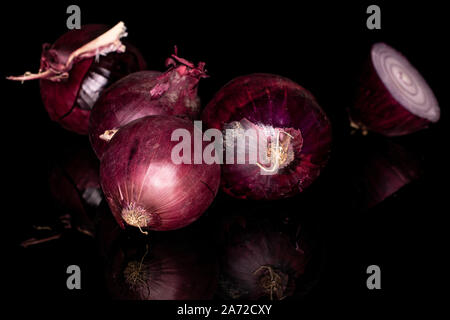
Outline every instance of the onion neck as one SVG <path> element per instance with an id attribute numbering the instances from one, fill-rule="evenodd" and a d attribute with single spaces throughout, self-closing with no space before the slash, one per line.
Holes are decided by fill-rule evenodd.
<path id="1" fill-rule="evenodd" d="M 204 62 L 199 62 L 197 66 L 193 63 L 187 60 L 177 56 L 177 48 L 175 45 L 175 53 L 170 56 L 166 61 L 165 64 L 169 69 L 158 78 L 158 84 L 149 91 L 152 98 L 157 99 L 164 95 L 165 95 L 170 102 L 174 102 L 180 98 L 184 99 L 186 95 L 194 99 L 197 95 L 197 91 L 198 83 L 201 78 L 207 78 L 208 76 L 206 73 Z"/>
<path id="2" fill-rule="evenodd" d="M 180 76 L 187 75 L 199 79 L 208 77 L 206 71 L 204 62 L 199 62 L 196 67 L 195 64 L 185 59 L 178 56 L 178 50 L 176 45 L 174 48 L 174 53 L 167 59 L 165 63 L 166 67 L 170 67 L 169 72 L 173 67 Z"/>

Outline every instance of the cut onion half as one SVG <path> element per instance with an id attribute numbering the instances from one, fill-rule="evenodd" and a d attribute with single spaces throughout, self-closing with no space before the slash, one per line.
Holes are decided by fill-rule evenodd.
<path id="1" fill-rule="evenodd" d="M 361 77 L 360 86 L 357 96 L 356 102 L 350 112 L 352 126 L 365 130 L 376 132 L 386 136 L 398 136 L 412 133 L 425 128 L 439 120 L 440 116 L 440 109 L 436 98 L 431 89 L 420 74 L 401 53 L 384 43 L 377 43 L 372 46 L 370 58 Z"/>

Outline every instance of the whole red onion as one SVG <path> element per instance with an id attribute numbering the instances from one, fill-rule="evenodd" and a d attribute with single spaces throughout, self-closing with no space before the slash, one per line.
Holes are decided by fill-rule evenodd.
<path id="1" fill-rule="evenodd" d="M 127 35 L 125 24 L 121 22 L 112 28 L 102 25 L 86 25 L 78 30 L 72 30 L 64 34 L 53 44 L 44 43 L 41 57 L 39 73 L 33 74 L 27 72 L 23 76 L 9 77 L 7 79 L 20 81 L 40 79 L 40 86 L 41 96 L 45 107 L 51 119 L 57 122 L 65 128 L 80 134 L 87 134 L 90 111 L 101 92 L 113 82 L 132 72 L 145 69 L 146 65 L 139 51 L 129 44 L 125 45 L 119 40 Z"/>
<path id="2" fill-rule="evenodd" d="M 223 298 L 254 300 L 261 299 L 280 300 L 293 295 L 303 289 L 297 286 L 301 281 L 311 257 L 311 251 L 299 224 L 295 233 L 291 234 L 279 228 L 278 224 L 268 220 L 254 220 L 247 218 L 240 218 L 235 224 L 226 223 L 227 233 L 227 240 L 220 258 L 221 266 L 221 273 L 219 283 L 220 288 L 219 293 Z"/>
<path id="3" fill-rule="evenodd" d="M 220 181 L 220 166 L 216 164 L 194 164 L 194 153 L 190 154 L 191 164 L 182 163 L 178 165 L 172 161 L 172 149 L 180 142 L 171 140 L 172 133 L 177 129 L 184 130 L 193 137 L 203 133 L 191 121 L 172 116 L 163 116 L 150 116 L 138 119 L 121 128 L 113 137 L 101 160 L 100 174 L 102 187 L 113 214 L 120 225 L 124 228 L 124 223 L 139 228 L 148 228 L 154 230 L 169 230 L 184 227 L 197 219 L 208 207 L 216 195 Z M 191 150 L 195 150 L 194 139 L 189 142 Z"/>
<path id="4" fill-rule="evenodd" d="M 212 100 L 208 104 L 203 113 L 203 119 L 210 128 L 215 128 L 220 130 L 233 129 L 233 138 L 241 139 L 245 130 L 252 129 L 267 139 L 267 152 L 268 164 L 252 163 L 238 164 L 236 158 L 232 164 L 226 163 L 222 168 L 222 187 L 224 191 L 235 197 L 248 199 L 277 199 L 292 196 L 302 191 L 316 179 L 327 162 L 329 154 L 331 141 L 331 126 L 327 117 L 310 92 L 288 79 L 277 75 L 265 74 L 252 74 L 235 78 L 218 91 Z M 246 159 L 258 147 L 251 144 L 245 151 Z M 225 154 L 230 152 L 229 141 L 225 139 Z"/>
<path id="5" fill-rule="evenodd" d="M 97 155 L 101 158 L 110 138 L 119 128 L 136 119 L 150 115 L 172 115 L 185 116 L 191 119 L 196 119 L 200 111 L 200 100 L 197 94 L 198 83 L 201 78 L 206 77 L 204 69 L 204 63 L 200 62 L 197 67 L 174 54 L 166 61 L 166 65 L 171 67 L 164 73 L 153 71 L 143 71 L 131 74 L 120 80 L 104 92 L 95 105 L 91 113 L 89 128 L 90 141 Z"/>
<path id="6" fill-rule="evenodd" d="M 371 55 L 362 75 L 356 101 L 349 111 L 353 126 L 364 131 L 369 130 L 387 136 L 398 136 L 412 133 L 427 127 L 432 123 L 438 121 L 440 117 L 440 109 L 433 93 L 424 79 L 401 53 L 383 43 L 377 43 L 372 46 Z"/>
<path id="7" fill-rule="evenodd" d="M 130 300 L 208 300 L 212 298 L 216 288 L 218 272 L 217 259 L 213 250 L 204 240 L 193 239 L 192 234 L 177 232 L 164 235 L 168 237 L 159 238 L 155 235 L 146 239 L 122 239 L 118 241 L 119 246 L 113 250 L 107 261 L 106 272 L 107 288 L 113 299 Z"/>

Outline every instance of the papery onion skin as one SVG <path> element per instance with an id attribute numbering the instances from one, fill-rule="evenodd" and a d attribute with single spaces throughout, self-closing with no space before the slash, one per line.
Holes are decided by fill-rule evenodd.
<path id="1" fill-rule="evenodd" d="M 181 228 L 198 219 L 211 203 L 217 192 L 220 181 L 220 166 L 214 163 L 210 165 L 204 163 L 200 164 L 176 164 L 172 162 L 171 156 L 172 148 L 180 142 L 171 140 L 171 133 L 177 129 L 185 129 L 192 135 L 191 146 L 193 152 L 194 125 L 191 121 L 172 116 L 163 116 L 159 115 L 140 118 L 121 128 L 113 137 L 101 160 L 100 174 L 102 187 L 113 214 L 120 226 L 124 227 L 125 223 L 136 227 L 162 231 Z M 191 161 L 194 157 L 194 152 L 191 153 Z"/>
<path id="2" fill-rule="evenodd" d="M 237 121 L 261 128 L 265 126 L 271 128 L 277 128 L 294 135 L 290 146 L 293 150 L 292 161 L 273 175 L 262 175 L 259 166 L 252 164 L 224 164 L 222 168 L 222 190 L 235 197 L 245 199 L 264 199 L 269 200 L 290 197 L 304 190 L 317 178 L 328 160 L 331 147 L 331 125 L 326 115 L 310 92 L 289 79 L 277 75 L 267 74 L 251 74 L 233 79 L 216 93 L 214 97 L 205 108 L 202 118 L 208 127 L 222 130 L 230 123 Z"/>
<path id="3" fill-rule="evenodd" d="M 108 258 L 106 276 L 108 291 L 113 299 L 124 300 L 208 300 L 212 299 L 217 285 L 218 266 L 215 254 L 204 241 L 193 240 L 189 234 L 176 235 L 172 234 L 162 239 L 141 239 L 132 243 L 121 241 L 118 249 L 114 250 Z"/>
<path id="4" fill-rule="evenodd" d="M 197 118 L 200 112 L 200 100 L 197 94 L 198 83 L 201 78 L 206 76 L 203 64 L 199 62 L 199 67 L 195 67 L 183 59 L 180 60 L 189 64 L 188 66 L 172 58 L 168 59 L 172 66 L 169 70 L 163 73 L 155 71 L 143 71 L 131 74 L 117 82 L 104 92 L 92 110 L 89 126 L 89 136 L 93 148 L 100 159 L 109 142 L 100 137 L 108 130 L 118 129 L 133 120 L 150 115 L 175 115 L 188 118 L 193 120 Z M 176 59 L 181 59 L 174 55 Z"/>
<path id="5" fill-rule="evenodd" d="M 221 269 L 221 274 L 219 282 L 219 295 L 226 299 L 241 299 L 256 300 L 260 299 L 271 300 L 281 300 L 297 294 L 303 289 L 296 286 L 301 283 L 300 279 L 305 275 L 306 268 L 310 261 L 312 256 L 311 248 L 301 233 L 302 229 L 298 226 L 298 233 L 292 236 L 276 227 L 276 223 L 267 220 L 263 221 L 250 220 L 246 218 L 240 218 L 235 225 L 227 223 L 227 240 L 220 257 Z"/>
<path id="6" fill-rule="evenodd" d="M 401 53 L 383 43 L 377 43 L 372 46 L 371 55 L 364 67 L 360 77 L 359 86 L 355 102 L 349 110 L 350 116 L 353 126 L 358 127 L 365 131 L 372 131 L 387 136 L 399 136 L 412 133 L 428 127 L 432 123 L 437 122 L 440 117 L 440 111 L 437 100 L 426 82 L 418 72 Z"/>
<path id="7" fill-rule="evenodd" d="M 101 54 L 97 57 L 77 58 L 70 64 L 66 65 L 71 54 L 84 45 L 95 39 L 111 29 L 106 25 L 93 24 L 82 26 L 80 30 L 74 29 L 64 34 L 52 44 L 44 43 L 41 57 L 40 68 L 40 74 L 54 70 L 64 71 L 68 76 L 61 76 L 53 73 L 47 76 L 40 76 L 40 90 L 43 103 L 51 119 L 66 129 L 81 134 L 88 134 L 89 115 L 94 102 L 102 91 L 112 83 L 126 75 L 146 68 L 146 63 L 139 51 L 131 45 L 126 43 L 126 52 L 110 52 L 105 55 Z M 13 80 L 20 80 L 20 77 L 8 77 Z"/>

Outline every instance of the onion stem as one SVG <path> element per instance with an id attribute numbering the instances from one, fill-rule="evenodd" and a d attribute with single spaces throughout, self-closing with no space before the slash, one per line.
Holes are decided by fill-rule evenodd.
<path id="1" fill-rule="evenodd" d="M 53 240 L 59 239 L 61 236 L 61 234 L 56 234 L 49 237 L 44 238 L 40 239 L 33 238 L 23 241 L 21 244 L 22 247 L 26 248 L 30 246 L 47 242 Z"/>
<path id="2" fill-rule="evenodd" d="M 99 55 L 105 55 L 111 52 L 125 52 L 126 47 L 121 43 L 120 38 L 127 36 L 126 27 L 123 22 L 120 22 L 103 34 L 71 53 L 66 63 L 66 68 L 70 69 L 72 64 L 76 59 L 79 60 L 92 57 L 95 56 L 97 60 Z"/>
<path id="3" fill-rule="evenodd" d="M 105 55 L 111 52 L 125 52 L 126 48 L 121 42 L 120 38 L 127 36 L 126 28 L 123 22 L 120 22 L 112 28 L 98 37 L 79 48 L 71 53 L 64 66 L 59 70 L 55 70 L 49 66 L 45 71 L 34 74 L 30 72 L 25 72 L 25 74 L 20 76 L 10 76 L 5 79 L 16 81 L 25 81 L 39 79 L 47 79 L 53 81 L 59 81 L 68 78 L 68 72 L 72 67 L 73 63 L 77 61 L 95 56 L 97 61 L 100 55 Z"/>
<path id="4" fill-rule="evenodd" d="M 59 73 L 58 72 L 53 70 L 54 69 L 48 69 L 43 72 L 39 72 L 35 74 L 34 74 L 30 72 L 25 72 L 23 75 L 19 76 L 9 76 L 6 78 L 7 80 L 20 81 L 24 82 L 25 81 L 39 79 L 45 79 L 56 80 L 63 79 L 68 77 L 68 73 L 67 72 Z"/>
<path id="5" fill-rule="evenodd" d="M 110 129 L 112 130 L 107 130 L 102 134 L 98 137 L 101 139 L 107 142 L 109 142 L 116 133 L 117 133 L 118 129 Z"/>

